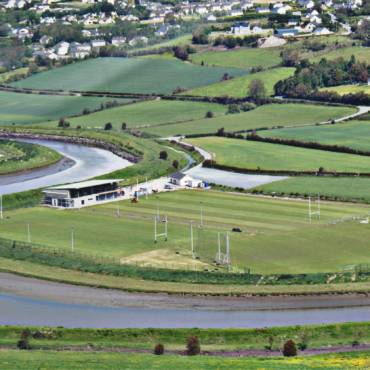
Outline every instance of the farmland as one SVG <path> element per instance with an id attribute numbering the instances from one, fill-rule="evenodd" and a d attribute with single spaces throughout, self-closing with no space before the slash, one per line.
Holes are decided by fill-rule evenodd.
<path id="1" fill-rule="evenodd" d="M 220 82 L 210 85 L 193 89 L 185 93 L 187 94 L 199 96 L 224 96 L 226 95 L 231 97 L 240 98 L 248 96 L 248 89 L 250 82 L 257 79 L 262 81 L 264 84 L 268 95 L 274 95 L 274 85 L 281 80 L 286 79 L 294 74 L 294 68 L 282 67 L 279 68 L 275 68 L 265 71 L 254 73 L 244 76 L 234 78 L 230 80 Z"/>
<path id="2" fill-rule="evenodd" d="M 244 71 L 239 69 L 216 67 L 202 67 L 183 62 L 177 59 L 165 57 L 159 57 L 153 58 L 143 57 L 141 58 L 100 58 L 83 61 L 34 75 L 26 79 L 13 83 L 14 86 L 25 88 L 73 90 L 86 91 L 86 90 L 133 93 L 142 93 L 146 94 L 157 93 L 167 94 L 172 92 L 178 87 L 187 89 L 210 84 L 219 81 L 225 73 L 235 76 L 242 75 Z"/>
<path id="3" fill-rule="evenodd" d="M 205 117 L 206 112 L 212 111 L 215 116 L 225 114 L 226 107 L 218 104 L 178 101 L 154 100 L 155 101 L 141 102 L 109 109 L 83 116 L 67 119 L 73 127 L 77 126 L 95 128 L 103 128 L 106 122 L 111 122 L 115 129 L 121 129 L 122 123 L 125 122 L 128 128 L 132 128 L 144 126 L 149 126 L 162 124 L 196 120 L 201 119 Z M 50 122 L 46 125 L 56 127 L 57 122 Z"/>
<path id="4" fill-rule="evenodd" d="M 317 53 L 313 56 L 309 58 L 311 62 L 319 62 L 323 58 L 330 60 L 341 58 L 349 60 L 353 54 L 359 62 L 368 62 L 370 58 L 370 52 L 369 48 L 357 46 L 350 46 L 352 47 L 339 48 L 332 51 L 321 53 Z"/>
<path id="5" fill-rule="evenodd" d="M 119 203 L 121 217 L 116 216 L 117 202 L 76 211 L 60 211 L 38 207 L 29 209 L 20 209 L 7 212 L 7 217 L 0 226 L 0 236 L 20 240 L 26 240 L 26 224 L 31 220 L 32 242 L 59 248 L 70 248 L 70 229 L 73 224 L 75 231 L 75 251 L 120 258 L 122 262 L 156 266 L 197 268 L 198 263 L 208 264 L 213 261 L 217 242 L 217 232 L 229 231 L 233 227 L 240 227 L 243 232 L 231 234 L 232 258 L 235 265 L 251 267 L 254 273 L 277 273 L 326 272 L 340 269 L 343 265 L 369 261 L 366 242 L 370 230 L 357 222 L 351 222 L 330 226 L 326 224 L 331 220 L 346 216 L 367 214 L 367 208 L 360 205 L 322 202 L 321 220 L 309 225 L 307 217 L 307 203 L 302 201 L 270 199 L 216 192 L 183 191 L 174 193 L 164 193 L 159 195 L 158 199 L 154 196 L 141 200 L 139 204 L 134 204 L 124 201 Z M 162 215 L 168 215 L 169 223 L 169 242 L 161 240 L 156 244 L 153 243 L 153 218 L 157 213 L 158 206 Z M 204 212 L 204 229 L 195 229 L 195 240 L 196 252 L 200 257 L 200 261 L 194 261 L 190 258 L 189 229 L 190 220 L 198 223 L 201 201 Z M 347 245 L 353 246 L 349 252 Z"/>
<path id="6" fill-rule="evenodd" d="M 208 66 L 213 66 L 230 67 L 246 69 L 257 67 L 262 67 L 267 68 L 279 65 L 282 60 L 280 56 L 280 49 L 275 49 L 239 48 L 241 49 L 222 51 L 209 51 L 201 53 L 197 53 L 191 56 L 192 63 L 200 64 L 203 63 Z"/>
<path id="7" fill-rule="evenodd" d="M 358 177 L 319 177 L 313 176 L 309 177 L 305 176 L 301 176 L 297 177 L 292 177 L 282 181 L 278 181 L 257 187 L 255 190 L 268 194 L 277 194 L 295 196 L 320 195 L 334 200 L 353 201 L 366 203 L 370 203 L 370 179 Z"/>
<path id="8" fill-rule="evenodd" d="M 274 171 L 278 170 L 283 171 L 318 171 L 319 167 L 323 167 L 326 171 L 349 172 L 363 172 L 370 173 L 370 158 L 366 157 L 342 153 L 337 153 L 289 146 L 235 139 L 228 139 L 217 137 L 207 137 L 205 138 L 190 139 L 190 143 L 203 148 L 210 153 L 214 153 L 216 162 L 221 165 L 258 170 Z"/>
<path id="9" fill-rule="evenodd" d="M 368 85 L 341 85 L 333 87 L 325 88 L 320 89 L 324 91 L 329 91 L 336 92 L 341 95 L 353 93 L 363 92 L 369 95 L 370 95 L 370 86 Z"/>
<path id="10" fill-rule="evenodd" d="M 294 139 L 302 141 L 310 142 L 310 141 L 324 144 L 344 146 L 365 151 L 370 151 L 370 144 L 368 140 L 370 133 L 370 121 L 351 120 L 351 121 L 346 122 L 333 125 L 311 126 L 291 128 L 286 128 L 278 130 L 273 130 L 261 131 L 260 135 L 266 137 L 271 137 L 287 139 Z"/>
<path id="11" fill-rule="evenodd" d="M 26 94 L 6 92 L 0 92 L 0 125 L 23 124 L 27 124 L 46 121 L 77 114 L 81 114 L 84 109 L 94 110 L 100 108 L 101 104 L 114 99 L 110 98 L 70 96 L 58 96 L 48 95 Z M 116 99 L 120 103 L 128 102 L 130 100 L 124 99 Z"/>
<path id="12" fill-rule="evenodd" d="M 237 114 L 231 114 L 210 119 L 205 119 L 182 123 L 149 127 L 141 130 L 159 136 L 167 136 L 179 134 L 189 134 L 214 133 L 219 129 L 223 127 L 227 132 L 249 130 L 264 127 L 271 127 L 279 125 L 286 126 L 300 125 L 325 121 L 347 115 L 355 112 L 355 109 L 346 107 L 332 107 L 316 105 L 300 104 L 272 104 L 268 105 L 264 105 L 248 112 Z"/>
<path id="13" fill-rule="evenodd" d="M 48 148 L 38 145 L 26 143 L 21 143 L 4 140 L 0 140 L 0 175 L 20 171 L 29 170 L 33 168 L 46 166 L 56 162 L 62 158 L 60 154 Z"/>

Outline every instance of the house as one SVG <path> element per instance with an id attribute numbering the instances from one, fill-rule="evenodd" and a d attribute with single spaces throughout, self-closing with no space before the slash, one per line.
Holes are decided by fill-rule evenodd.
<path id="1" fill-rule="evenodd" d="M 232 26 L 230 32 L 235 35 L 245 35 L 250 33 L 251 31 L 250 26 L 248 22 L 241 22 Z"/>
<path id="2" fill-rule="evenodd" d="M 68 42 L 62 41 L 60 42 L 54 46 L 54 52 L 59 56 L 64 56 L 68 54 L 69 49 L 70 45 Z"/>
<path id="3" fill-rule="evenodd" d="M 270 9 L 267 7 L 257 7 L 256 10 L 257 13 L 261 14 L 270 13 Z"/>
<path id="4" fill-rule="evenodd" d="M 211 15 L 206 16 L 205 20 L 209 22 L 213 22 L 217 20 L 216 16 L 212 15 L 214 14 L 209 14 Z"/>
<path id="5" fill-rule="evenodd" d="M 240 6 L 243 11 L 253 8 L 253 2 L 251 1 L 244 1 L 240 3 Z"/>
<path id="6" fill-rule="evenodd" d="M 41 45 L 45 46 L 51 44 L 53 40 L 53 38 L 52 37 L 47 35 L 43 35 L 40 39 L 39 41 Z"/>
<path id="7" fill-rule="evenodd" d="M 276 34 L 281 37 L 293 37 L 297 35 L 298 34 L 298 30 L 293 28 L 289 28 L 285 29 L 278 29 L 276 30 Z"/>
<path id="8" fill-rule="evenodd" d="M 75 42 L 70 44 L 70 53 L 72 58 L 77 59 L 83 59 L 90 55 L 91 54 L 91 50 L 92 48 L 90 44 L 86 43 L 82 44 Z"/>
<path id="9" fill-rule="evenodd" d="M 180 186 L 184 186 L 194 188 L 203 187 L 203 182 L 200 180 L 195 179 L 188 175 L 184 173 L 180 172 L 176 172 L 170 176 L 170 178 L 169 182 L 174 185 Z"/>
<path id="10" fill-rule="evenodd" d="M 159 37 L 165 36 L 168 32 L 169 31 L 169 27 L 168 26 L 163 24 L 164 25 L 162 25 L 155 31 L 155 35 Z"/>
<path id="11" fill-rule="evenodd" d="M 287 43 L 287 41 L 281 38 L 272 35 L 266 38 L 262 38 L 257 41 L 259 49 L 260 48 L 268 48 L 281 46 Z"/>
<path id="12" fill-rule="evenodd" d="M 102 39 L 94 39 L 96 40 L 91 40 L 91 47 L 94 48 L 98 48 L 106 46 L 106 41 Z"/>
<path id="13" fill-rule="evenodd" d="M 139 36 L 135 37 L 129 41 L 129 45 L 132 46 L 136 46 L 141 44 L 142 45 L 146 45 L 148 42 L 148 38 L 144 36 Z"/>
<path id="14" fill-rule="evenodd" d="M 328 29 L 324 27 L 322 28 L 318 28 L 313 32 L 315 36 L 316 35 L 328 35 L 333 33 Z"/>
<path id="15" fill-rule="evenodd" d="M 298 25 L 298 20 L 293 18 L 288 20 L 288 25 L 290 26 L 294 26 Z"/>
<path id="16" fill-rule="evenodd" d="M 74 208 L 76 209 L 97 204 L 104 203 L 118 199 L 124 196 L 125 192 L 119 185 L 120 180 L 114 179 L 116 180 L 91 180 L 67 185 L 55 186 L 43 190 L 44 196 L 44 204 L 56 208 Z"/>
<path id="17" fill-rule="evenodd" d="M 114 37 L 113 37 L 111 41 L 112 45 L 117 47 L 122 46 L 126 43 L 126 37 L 122 36 L 116 36 Z"/>

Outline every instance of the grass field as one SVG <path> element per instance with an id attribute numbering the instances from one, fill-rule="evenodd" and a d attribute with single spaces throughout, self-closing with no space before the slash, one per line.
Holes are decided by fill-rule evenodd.
<path id="1" fill-rule="evenodd" d="M 121 129 L 122 123 L 125 122 L 128 128 L 147 126 L 188 121 L 197 119 L 201 119 L 205 117 L 206 112 L 212 111 L 215 116 L 221 115 L 226 112 L 226 107 L 222 105 L 210 103 L 160 100 L 141 102 L 105 110 L 87 115 L 68 119 L 73 127 L 80 126 L 84 128 L 103 128 L 106 122 L 111 122 L 114 128 Z M 57 121 L 46 123 L 47 126 L 57 127 Z"/>
<path id="2" fill-rule="evenodd" d="M 290 138 L 308 142 L 312 141 L 332 145 L 339 145 L 366 151 L 370 151 L 370 144 L 368 138 L 370 134 L 370 121 L 364 121 L 352 120 L 347 122 L 331 125 L 311 126 L 262 131 L 258 134 L 265 137 L 273 137 L 286 139 Z"/>
<path id="3" fill-rule="evenodd" d="M 28 68 L 26 67 L 22 67 L 24 68 L 19 68 L 12 71 L 11 71 L 0 73 L 0 83 L 4 83 L 7 79 L 16 75 L 26 75 L 28 71 Z"/>
<path id="4" fill-rule="evenodd" d="M 276 66 L 280 64 L 282 60 L 280 56 L 280 49 L 275 48 L 269 49 L 247 48 L 239 48 L 241 49 L 236 49 L 224 51 L 209 51 L 201 53 L 197 53 L 190 56 L 193 63 L 199 64 L 203 63 L 208 66 L 216 66 L 240 68 L 247 69 L 260 66 L 266 68 Z"/>
<path id="5" fill-rule="evenodd" d="M 367 94 L 368 95 L 370 95 L 370 85 L 342 85 L 338 86 L 326 88 L 323 88 L 320 90 L 325 91 L 331 91 L 336 92 L 341 95 L 346 95 L 344 94 L 363 92 Z"/>
<path id="6" fill-rule="evenodd" d="M 56 162 L 63 157 L 57 152 L 49 148 L 43 146 L 27 143 L 22 143 L 5 140 L 0 140 L 0 175 L 21 171 L 29 170 L 34 168 L 46 166 Z"/>
<path id="7" fill-rule="evenodd" d="M 315 195 L 319 194 L 322 196 L 330 197 L 331 199 L 369 203 L 370 201 L 370 179 L 366 178 L 352 177 L 341 177 L 337 178 L 333 177 L 314 177 L 300 176 L 298 177 L 292 177 L 282 181 L 278 181 L 255 188 L 269 194 L 275 193 L 285 195 Z"/>
<path id="8" fill-rule="evenodd" d="M 209 356 L 182 357 L 173 355 L 163 356 L 157 356 L 146 354 L 79 352 L 29 351 L 21 352 L 13 350 L 1 351 L 0 365 L 3 370 L 16 369 L 23 370 L 44 369 L 121 369 L 170 369 L 177 368 L 185 370 L 191 370 L 195 369 L 204 370 L 218 369 L 223 370 L 236 369 L 265 370 L 299 370 L 318 369 L 327 370 L 350 369 L 366 369 L 370 364 L 370 357 L 368 352 L 357 352 L 345 354 L 320 355 L 311 357 L 285 358 L 281 357 L 275 358 L 258 358 L 254 357 L 232 358 Z"/>
<path id="9" fill-rule="evenodd" d="M 251 141 L 216 137 L 205 137 L 188 140 L 189 142 L 214 154 L 215 161 L 219 164 L 241 168 L 266 170 L 309 171 L 318 171 L 319 167 L 323 167 L 326 171 L 349 172 L 365 172 L 370 173 L 370 158 L 363 156 L 302 148 L 290 146 Z"/>
<path id="10" fill-rule="evenodd" d="M 190 221 L 199 222 L 201 201 L 204 213 L 204 229 L 194 228 L 195 246 L 201 262 L 208 263 L 213 261 L 217 247 L 217 232 L 231 231 L 232 227 L 240 227 L 243 233 L 231 233 L 232 260 L 235 265 L 252 267 L 252 273 L 293 273 L 341 270 L 343 265 L 370 261 L 367 251 L 367 241 L 370 234 L 370 230 L 357 222 L 351 222 L 327 226 L 329 221 L 344 216 L 367 214 L 367 208 L 361 205 L 322 202 L 321 220 L 309 225 L 307 217 L 307 203 L 302 201 L 269 199 L 218 192 L 190 191 L 181 192 L 160 194 L 158 200 L 154 195 L 147 200 L 142 199 L 139 204 L 133 204 L 126 201 L 120 203 L 121 218 L 116 217 L 117 203 L 112 203 L 95 207 L 86 208 L 79 211 L 61 211 L 43 208 L 20 209 L 6 212 L 6 217 L 0 225 L 0 236 L 20 240 L 27 240 L 26 225 L 31 221 L 32 242 L 60 248 L 70 248 L 70 229 L 73 224 L 75 231 L 75 247 L 77 251 L 121 258 L 122 262 L 137 262 L 141 265 L 163 266 L 175 268 L 182 267 L 194 268 L 194 262 L 190 258 L 189 225 Z M 161 216 L 167 213 L 169 221 L 169 241 L 153 242 L 153 218 L 157 212 L 159 206 Z M 161 260 L 162 253 L 166 251 L 166 259 Z M 353 246 L 348 251 L 348 245 Z"/>
<path id="11" fill-rule="evenodd" d="M 118 99 L 94 97 L 60 96 L 27 94 L 4 92 L 0 92 L 0 125 L 23 124 L 42 122 L 48 120 L 53 120 L 72 115 L 81 114 L 85 107 L 91 110 L 98 109 L 102 103 L 109 101 L 116 100 L 122 103 L 130 101 L 127 99 Z"/>
<path id="12" fill-rule="evenodd" d="M 275 68 L 265 71 L 255 73 L 225 81 L 206 86 L 193 89 L 185 93 L 187 94 L 199 96 L 227 96 L 239 98 L 248 96 L 248 91 L 250 82 L 256 79 L 261 80 L 264 84 L 268 95 L 274 95 L 274 86 L 278 81 L 286 79 L 294 74 L 294 68 L 281 67 L 279 68 Z"/>
<path id="13" fill-rule="evenodd" d="M 99 58 L 75 63 L 70 65 L 34 75 L 26 79 L 13 83 L 17 87 L 57 89 L 66 90 L 123 92 L 132 93 L 162 93 L 166 94 L 171 93 L 178 87 L 187 89 L 209 84 L 219 81 L 226 72 L 237 77 L 245 72 L 239 69 L 216 67 L 202 67 L 183 62 L 177 59 L 165 57 L 161 58 L 141 57 L 143 58 Z"/>
<path id="14" fill-rule="evenodd" d="M 212 119 L 205 119 L 184 123 L 157 126 L 143 129 L 143 131 L 159 136 L 167 136 L 181 134 L 215 133 L 219 129 L 223 127 L 227 132 L 256 129 L 263 127 L 273 127 L 278 125 L 287 126 L 300 125 L 325 121 L 354 113 L 356 109 L 344 107 L 332 107 L 316 105 L 300 104 L 272 104 L 268 105 L 264 105 L 248 112 L 216 117 Z"/>
<path id="15" fill-rule="evenodd" d="M 352 46 L 350 47 L 340 48 L 333 51 L 321 53 L 316 53 L 311 57 L 309 58 L 311 62 L 319 62 L 323 58 L 330 60 L 333 60 L 338 58 L 342 58 L 346 60 L 350 59 L 353 54 L 356 57 L 357 61 L 368 63 L 370 59 L 370 48 L 363 47 L 357 46 Z"/>

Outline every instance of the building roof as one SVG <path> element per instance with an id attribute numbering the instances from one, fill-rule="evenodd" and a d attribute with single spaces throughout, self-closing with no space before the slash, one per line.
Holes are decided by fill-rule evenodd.
<path id="1" fill-rule="evenodd" d="M 177 173 L 173 173 L 170 177 L 177 180 L 180 180 L 186 176 L 187 176 L 187 175 L 181 172 L 175 172 Z"/>
<path id="2" fill-rule="evenodd" d="M 83 188 L 97 186 L 101 185 L 110 184 L 122 181 L 121 179 L 109 179 L 105 180 L 93 180 L 74 183 L 65 185 L 57 186 L 50 187 L 44 190 L 64 190 L 81 189 Z"/>

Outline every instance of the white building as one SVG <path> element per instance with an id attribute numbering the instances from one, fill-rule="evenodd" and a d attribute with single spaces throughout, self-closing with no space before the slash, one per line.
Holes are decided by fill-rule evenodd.
<path id="1" fill-rule="evenodd" d="M 117 37 L 113 37 L 111 41 L 112 45 L 117 47 L 122 46 L 126 43 L 126 37 L 120 36 L 115 36 Z"/>
<path id="2" fill-rule="evenodd" d="M 60 42 L 54 46 L 54 50 L 57 55 L 59 56 L 63 56 L 67 55 L 69 50 L 70 44 L 67 42 L 62 41 Z"/>
<path id="3" fill-rule="evenodd" d="M 174 185 L 180 186 L 184 186 L 188 187 L 195 188 L 203 187 L 203 183 L 201 180 L 195 179 L 188 175 L 184 173 L 180 172 L 176 172 L 170 176 L 170 183 Z"/>
<path id="4" fill-rule="evenodd" d="M 91 47 L 94 48 L 98 48 L 106 46 L 106 44 L 105 40 L 99 39 L 94 39 L 96 40 L 91 40 Z"/>
<path id="5" fill-rule="evenodd" d="M 248 22 L 243 22 L 236 24 L 231 27 L 231 33 L 235 35 L 245 35 L 250 34 L 251 31 L 250 26 Z"/>
<path id="6" fill-rule="evenodd" d="M 67 185 L 55 186 L 43 190 L 44 196 L 44 204 L 56 208 L 72 208 L 76 209 L 84 207 L 108 202 L 119 199 L 125 195 L 124 190 L 118 185 L 120 180 L 91 180 Z"/>

